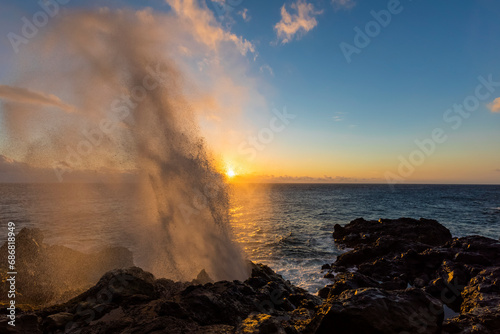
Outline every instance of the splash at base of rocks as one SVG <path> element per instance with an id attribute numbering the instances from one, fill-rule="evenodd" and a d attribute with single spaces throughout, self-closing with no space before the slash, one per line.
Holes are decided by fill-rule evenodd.
<path id="1" fill-rule="evenodd" d="M 189 283 L 156 278 L 151 274 L 135 267 L 107 272 L 96 285 L 66 303 L 39 310 L 19 312 L 17 329 L 10 328 L 5 321 L 0 322 L 0 327 L 8 332 L 53 333 L 146 333 L 160 331 L 171 333 L 323 333 L 344 334 L 358 332 L 404 334 L 408 333 L 463 334 L 475 331 L 494 334 L 500 325 L 499 295 L 498 282 L 500 278 L 500 243 L 496 240 L 478 236 L 452 238 L 448 230 L 435 221 L 404 218 L 397 220 L 366 221 L 359 218 L 344 227 L 335 226 L 334 239 L 340 245 L 347 244 L 354 249 L 341 256 L 332 265 L 325 265 L 333 282 L 314 296 L 300 288 L 295 287 L 264 265 L 250 263 L 252 276 L 244 281 L 226 281 L 212 282 L 206 272 L 200 273 L 197 279 Z M 458 312 L 445 320 L 445 309 Z"/>

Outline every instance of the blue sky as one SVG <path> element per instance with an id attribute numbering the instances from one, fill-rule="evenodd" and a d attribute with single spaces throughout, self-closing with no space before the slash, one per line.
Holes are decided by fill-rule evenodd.
<path id="1" fill-rule="evenodd" d="M 258 116 L 253 108 L 246 108 L 242 117 L 256 131 L 265 125 L 273 107 L 286 110 L 298 116 L 250 163 L 236 157 L 238 148 L 223 148 L 236 168 L 253 175 L 279 175 L 298 180 L 306 176 L 316 178 L 347 178 L 354 181 L 385 182 L 388 170 L 397 175 L 400 162 L 399 156 L 407 157 L 416 149 L 415 141 L 430 137 L 434 128 L 444 128 L 449 138 L 445 143 L 438 144 L 435 152 L 409 176 L 402 177 L 403 182 L 499 183 L 500 178 L 499 133 L 500 115 L 491 104 L 500 96 L 500 87 L 479 105 L 456 131 L 442 119 L 445 111 L 474 93 L 480 75 L 500 82 L 500 2 L 491 0 L 465 1 L 418 1 L 402 0 L 398 6 L 400 12 L 391 15 L 391 22 L 372 38 L 369 45 L 353 55 L 349 64 L 339 46 L 342 42 L 355 45 L 355 26 L 364 31 L 367 23 L 374 20 L 371 12 L 386 11 L 391 1 L 308 1 L 302 0 L 274 1 L 226 0 L 224 9 L 219 1 L 199 5 L 212 13 L 221 27 L 253 44 L 256 52 L 246 55 L 244 60 L 246 75 L 258 81 L 255 91 L 265 99 L 268 110 Z M 171 12 L 170 6 L 165 1 L 84 1 L 72 0 L 66 8 L 128 7 L 137 10 L 150 7 L 156 12 Z M 19 30 L 21 16 L 36 12 L 40 8 L 33 2 L 17 2 L 7 5 L 1 4 L 0 27 L 3 33 Z M 5 85 L 15 73 L 10 73 L 10 64 L 16 57 L 5 37 L 0 55 L 0 79 Z M 283 12 L 290 16 L 289 33 L 280 33 L 277 24 L 285 21 Z"/>

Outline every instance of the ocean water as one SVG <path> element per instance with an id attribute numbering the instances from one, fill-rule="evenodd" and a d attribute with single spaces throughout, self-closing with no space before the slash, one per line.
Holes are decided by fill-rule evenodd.
<path id="1" fill-rule="evenodd" d="M 338 184 L 262 184 L 256 185 L 231 185 L 231 216 L 234 238 L 242 247 L 250 260 L 267 264 L 295 284 L 303 287 L 314 293 L 329 282 L 322 278 L 321 264 L 333 262 L 341 251 L 334 246 L 332 235 L 333 227 L 336 223 L 343 225 L 358 217 L 369 219 L 409 217 L 435 219 L 450 229 L 455 237 L 475 234 L 500 239 L 500 186 L 466 185 L 398 185 L 393 192 L 387 185 Z M 25 226 L 38 227 L 45 232 L 47 243 L 64 245 L 86 252 L 96 250 L 106 245 L 121 245 L 136 251 L 135 237 L 150 209 L 141 202 L 141 190 L 134 185 L 70 184 L 0 184 L 0 229 L 6 230 L 7 221 L 14 221 L 19 229 Z M 0 231 L 0 242 L 4 242 L 6 233 Z"/>
<path id="2" fill-rule="evenodd" d="M 344 225 L 353 220 L 360 217 L 372 220 L 403 217 L 435 219 L 450 229 L 453 236 L 463 236 L 477 234 L 497 239 L 500 237 L 500 186 L 452 185 L 399 185 L 392 191 L 388 185 L 336 184 L 274 184 L 243 187 L 237 188 L 233 197 L 233 222 L 238 240 L 252 260 L 268 264 L 289 280 L 314 292 L 331 282 L 323 278 L 320 269 L 322 264 L 333 262 L 341 251 L 334 246 L 332 235 L 334 224 Z"/>

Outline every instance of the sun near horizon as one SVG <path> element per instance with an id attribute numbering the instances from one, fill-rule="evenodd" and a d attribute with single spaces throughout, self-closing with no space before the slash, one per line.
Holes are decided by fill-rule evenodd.
<path id="1" fill-rule="evenodd" d="M 499 44 L 496 37 L 500 31 L 499 4 L 493 1 L 463 2 L 453 7 L 453 15 L 449 15 L 449 5 L 444 2 L 417 2 L 401 3 L 397 14 L 391 16 L 387 24 L 380 25 L 378 13 L 387 13 L 387 4 L 348 0 L 317 1 L 295 0 L 274 2 L 256 1 L 173 1 L 147 2 L 135 0 L 118 1 L 136 18 L 156 18 L 137 22 L 141 31 L 156 31 L 141 39 L 134 49 L 150 59 L 170 59 L 182 79 L 176 88 L 193 117 L 191 121 L 199 127 L 198 135 L 211 153 L 224 159 L 216 162 L 217 170 L 230 182 L 283 183 L 500 184 L 500 157 L 498 153 L 500 114 Z M 0 52 L 0 182 L 58 182 L 111 180 L 109 175 L 126 178 L 135 173 L 134 153 L 118 140 L 132 121 L 133 108 L 142 109 L 141 100 L 159 93 L 161 85 L 151 91 L 143 87 L 110 86 L 103 90 L 100 85 L 83 86 L 80 62 L 87 62 L 85 53 L 65 55 L 68 48 L 54 48 L 49 33 L 59 36 L 56 23 L 63 17 L 53 17 L 42 34 L 33 39 L 24 37 L 22 22 L 7 9 L 0 14 L 6 37 Z M 120 19 L 111 9 L 104 14 L 96 4 L 70 3 L 64 6 L 80 25 L 88 22 L 76 14 L 84 7 L 89 11 L 96 10 L 95 19 Z M 42 10 L 38 2 L 17 1 L 11 9 L 29 18 Z M 101 140 L 109 136 L 100 121 L 116 114 L 122 109 L 112 140 Z M 84 44 L 78 46 L 100 53 L 96 59 L 104 62 L 115 57 L 110 45 L 103 49 Z M 165 66 L 149 63 L 143 68 L 146 80 L 152 69 L 162 85 L 171 81 L 163 79 Z M 84 35 L 99 45 L 107 36 L 90 25 Z M 126 78 L 128 69 L 115 63 L 118 77 Z M 71 30 L 59 40 L 65 36 L 76 43 L 78 31 Z M 163 24 L 179 26 L 179 31 L 163 30 Z M 120 98 L 125 89 L 131 94 L 131 100 Z M 426 24 L 422 25 L 422 13 L 434 13 L 425 17 Z M 447 26 L 447 35 L 435 34 Z M 107 83 L 108 77 L 96 75 Z M 376 35 L 366 29 L 379 30 Z M 143 88 L 149 93 L 139 96 Z"/>
<path id="2" fill-rule="evenodd" d="M 233 162 L 231 161 L 225 160 L 225 165 L 223 170 L 223 174 L 225 175 L 228 180 L 232 179 L 239 174 L 236 170 L 236 168 Z"/>
<path id="3" fill-rule="evenodd" d="M 238 174 L 232 169 L 227 169 L 226 171 L 226 175 L 228 178 L 232 178 L 236 176 Z"/>

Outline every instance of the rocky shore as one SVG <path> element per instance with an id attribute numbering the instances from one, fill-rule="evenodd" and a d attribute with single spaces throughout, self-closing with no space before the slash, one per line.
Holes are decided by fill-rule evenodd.
<path id="1" fill-rule="evenodd" d="M 447 229 L 434 220 L 401 218 L 397 220 L 382 219 L 377 222 L 357 219 L 344 227 L 336 224 L 333 236 L 337 245 L 354 248 L 339 256 L 334 264 L 323 266 L 329 270 L 326 275 L 334 282 L 320 291 L 319 295 L 325 299 L 323 322 L 341 316 L 354 319 L 352 325 L 362 326 L 364 333 L 415 333 L 500 333 L 500 241 L 478 236 L 453 238 Z M 412 305 L 410 313 L 404 306 L 403 301 Z M 393 322 L 389 325 L 387 313 L 391 314 Z M 363 309 L 360 299 L 369 307 Z M 343 302 L 343 308 L 333 308 Z M 376 307 L 384 300 L 384 307 Z M 355 298 L 348 298 L 354 294 Z"/>
<path id="2" fill-rule="evenodd" d="M 131 256 L 123 249 L 109 249 L 84 261 L 75 251 L 59 250 L 43 244 L 43 239 L 39 231 L 25 229 L 18 234 L 17 241 L 25 255 L 25 269 L 30 271 L 29 280 L 20 283 L 18 291 L 24 303 L 22 309 L 17 311 L 16 327 L 9 326 L 3 315 L 0 321 L 0 332 L 11 333 L 366 333 L 493 333 L 500 333 L 500 241 L 478 236 L 453 238 L 447 229 L 434 220 L 401 218 L 396 220 L 367 221 L 359 218 L 344 226 L 336 225 L 332 236 L 336 245 L 346 250 L 335 261 L 320 268 L 331 283 L 314 295 L 291 284 L 265 265 L 250 263 L 251 275 L 247 280 L 213 282 L 203 270 L 193 282 L 176 282 L 166 279 L 158 279 L 139 268 L 130 266 Z M 72 256 L 72 261 L 80 261 L 73 268 L 80 277 L 77 292 L 72 286 L 74 298 L 54 305 L 41 307 L 45 302 L 61 300 L 65 293 L 51 287 L 51 281 L 42 277 L 54 260 L 66 252 Z M 120 260 L 116 269 L 110 270 L 111 262 L 103 262 L 90 272 L 92 261 L 115 254 Z M 77 275 L 71 271 L 57 273 L 65 276 L 68 289 Z M 3 283 L 1 314 L 6 313 Z M 87 287 L 98 272 L 102 277 Z M 2 264 L 0 272 L 3 276 L 6 272 Z M 3 246 L 0 250 L 0 256 L 5 251 Z M 41 264 L 33 267 L 38 260 Z"/>

